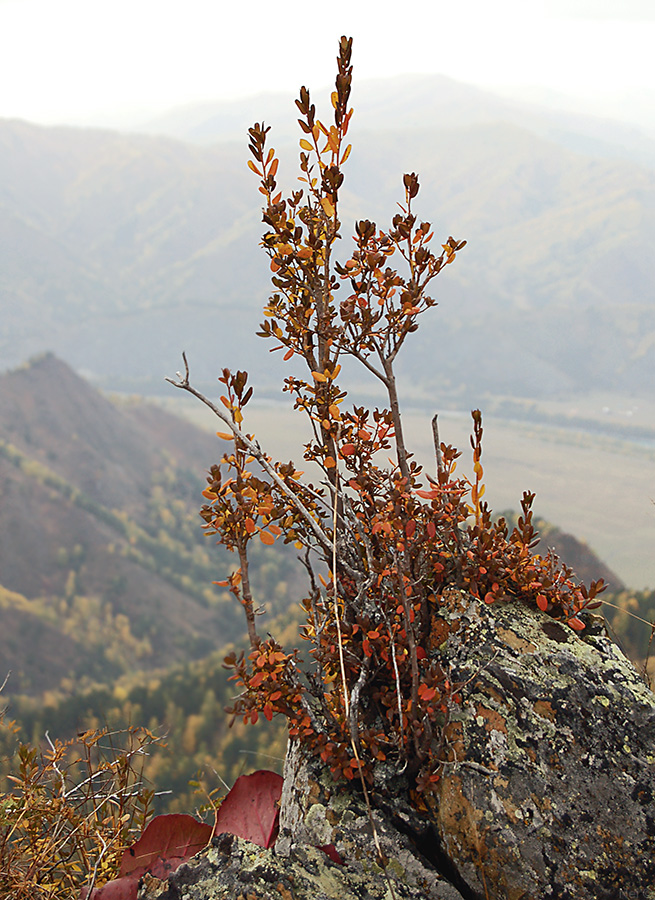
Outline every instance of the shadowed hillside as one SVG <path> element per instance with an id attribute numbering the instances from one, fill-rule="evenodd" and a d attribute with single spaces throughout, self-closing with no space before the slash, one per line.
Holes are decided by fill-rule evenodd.
<path id="1" fill-rule="evenodd" d="M 13 671 L 7 689 L 11 694 L 63 687 L 67 692 L 85 683 L 109 680 L 124 672 L 158 667 L 203 656 L 241 633 L 242 622 L 229 594 L 212 586 L 234 562 L 204 538 L 198 513 L 204 474 L 218 454 L 216 440 L 158 409 L 140 403 L 115 406 L 51 354 L 0 378 L 0 653 L 3 669 Z M 273 597 L 277 583 L 284 583 L 286 565 L 277 553 L 267 553 L 256 561 L 255 570 L 262 596 Z"/>

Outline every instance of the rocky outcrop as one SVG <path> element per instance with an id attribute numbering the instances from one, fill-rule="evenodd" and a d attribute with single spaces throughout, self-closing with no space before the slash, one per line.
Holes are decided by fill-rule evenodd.
<path id="1" fill-rule="evenodd" d="M 142 900 L 212 900 L 216 898 L 344 900 L 389 897 L 446 900 L 655 900 L 655 698 L 627 659 L 607 637 L 600 618 L 592 617 L 582 637 L 545 615 L 518 603 L 485 607 L 459 591 L 450 590 L 432 623 L 432 652 L 438 652 L 463 701 L 453 708 L 446 726 L 443 776 L 432 793 L 419 798 L 401 776 L 381 766 L 370 794 L 378 846 L 375 842 L 365 801 L 355 784 L 335 783 L 322 764 L 292 745 L 287 756 L 278 841 L 269 851 L 228 835 L 216 836 L 210 849 L 179 869 L 166 884 L 143 886 Z"/>
<path id="2" fill-rule="evenodd" d="M 453 591 L 444 614 L 454 628 L 443 651 L 453 681 L 464 683 L 462 711 L 447 727 L 450 759 L 437 789 L 427 800 L 438 840 L 465 882 L 477 896 L 521 900 L 548 898 L 584 900 L 655 899 L 655 697 L 629 662 L 605 633 L 601 618 L 593 617 L 581 638 L 565 626 L 525 606 L 516 603 L 483 608 Z"/>

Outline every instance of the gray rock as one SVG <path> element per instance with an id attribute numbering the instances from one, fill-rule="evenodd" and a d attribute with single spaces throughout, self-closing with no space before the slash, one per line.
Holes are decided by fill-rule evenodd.
<path id="1" fill-rule="evenodd" d="M 427 802 L 442 845 L 468 887 L 479 896 L 511 900 L 542 898 L 586 900 L 650 900 L 655 897 L 655 697 L 615 644 L 593 621 L 581 638 L 566 626 L 517 602 L 485 607 L 453 591 L 444 614 L 451 625 L 460 623 L 441 649 L 452 682 L 462 684 L 462 707 L 451 715 L 447 733 L 449 752 L 442 779 Z"/>
<path id="2" fill-rule="evenodd" d="M 593 616 L 583 636 L 520 602 L 484 606 L 460 591 L 449 589 L 435 615 L 432 653 L 437 653 L 463 701 L 449 712 L 442 777 L 419 810 L 411 803 L 410 784 L 389 766 L 379 766 L 370 795 L 375 834 L 364 798 L 356 783 L 335 783 L 325 766 L 292 743 L 287 754 L 278 841 L 269 851 L 228 835 L 216 837 L 210 849 L 181 867 L 165 884 L 152 879 L 140 889 L 140 900 L 361 900 L 632 900 L 655 900 L 655 697 Z M 334 846 L 344 864 L 333 862 L 320 848 Z"/>

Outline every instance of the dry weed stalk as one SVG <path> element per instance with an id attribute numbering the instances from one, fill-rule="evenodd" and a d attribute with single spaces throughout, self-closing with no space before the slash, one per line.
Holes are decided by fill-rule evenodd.
<path id="1" fill-rule="evenodd" d="M 0 796 L 0 896 L 17 900 L 48 900 L 65 897 L 77 897 L 83 887 L 89 892 L 117 875 L 122 853 L 139 835 L 150 817 L 154 792 L 145 785 L 143 772 L 150 746 L 162 742 L 146 728 L 131 727 L 121 731 L 112 732 L 105 728 L 88 731 L 67 742 L 53 741 L 46 734 L 47 748 L 42 751 L 25 744 L 18 747 L 15 774 L 8 776 L 11 788 Z"/>

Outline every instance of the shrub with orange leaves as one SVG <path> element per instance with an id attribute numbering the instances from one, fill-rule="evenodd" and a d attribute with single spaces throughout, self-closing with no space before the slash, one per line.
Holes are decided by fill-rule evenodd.
<path id="1" fill-rule="evenodd" d="M 244 410 L 252 395 L 245 372 L 222 371 L 225 393 L 218 406 L 190 385 L 188 368 L 172 383 L 202 400 L 226 425 L 218 435 L 229 444 L 219 465 L 212 466 L 202 514 L 207 532 L 239 555 L 239 568 L 224 582 L 245 607 L 251 650 L 225 659 L 241 691 L 231 712 L 249 722 L 279 714 L 288 719 L 289 733 L 328 763 L 336 777 L 370 776 L 377 762 L 392 762 L 409 774 L 420 791 L 440 777 L 443 728 L 459 696 L 430 643 L 431 626 L 446 588 L 460 587 L 482 602 L 528 602 L 582 630 L 584 609 L 597 607 L 602 581 L 585 589 L 553 555 L 534 556 L 533 494 L 523 494 L 521 519 L 510 534 L 505 521 L 494 522 L 484 499 L 481 413 L 473 411 L 473 478 L 454 475 L 459 452 L 439 440 L 435 416 L 433 422 L 436 462 L 434 477 L 423 471 L 405 445 L 394 363 L 408 336 L 417 331 L 419 316 L 436 305 L 427 288 L 467 243 L 449 236 L 434 250 L 432 226 L 414 213 L 420 181 L 414 172 L 403 176 L 404 200 L 386 230 L 365 219 L 356 223 L 352 249 L 341 262 L 334 257 L 343 234 L 338 210 L 344 165 L 352 150 L 347 138 L 353 111 L 350 105 L 352 40 L 340 40 L 332 123 L 321 122 L 305 86 L 296 102 L 301 132 L 299 188 L 285 197 L 277 187 L 278 160 L 263 122 L 250 128 L 250 169 L 258 176 L 264 201 L 262 246 L 269 257 L 273 288 L 259 333 L 304 368 L 304 374 L 288 374 L 283 389 L 310 421 L 313 435 L 302 456 L 321 476 L 315 485 L 292 463 L 274 462 L 245 428 Z M 248 546 L 256 538 L 270 544 L 280 539 L 300 550 L 310 580 L 302 632 L 310 660 L 302 665 L 298 649 L 287 652 L 272 638 L 260 639 L 248 575 Z M 340 383 L 341 361 L 350 356 L 385 387 L 389 405 L 381 410 L 346 405 L 347 393 Z M 390 450 L 395 454 L 388 466 L 379 462 Z"/>

